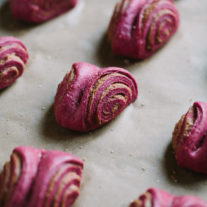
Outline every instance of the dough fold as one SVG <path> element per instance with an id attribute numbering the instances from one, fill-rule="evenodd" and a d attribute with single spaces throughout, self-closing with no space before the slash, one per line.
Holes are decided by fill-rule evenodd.
<path id="1" fill-rule="evenodd" d="M 173 35 L 177 30 L 179 23 L 179 13 L 176 8 L 173 0 L 122 0 L 116 5 L 108 30 L 108 37 L 111 44 L 113 52 L 118 55 L 138 59 L 144 59 L 152 55 L 167 42 Z"/>
<path id="2" fill-rule="evenodd" d="M 186 114 L 184 114 L 176 125 L 174 130 L 172 139 L 173 147 L 178 165 L 195 171 L 203 173 L 207 173 L 207 135 L 207 104 L 203 102 L 196 102 L 190 108 Z"/>
<path id="3" fill-rule="evenodd" d="M 174 196 L 162 190 L 154 188 L 149 188 L 146 193 L 142 195 L 136 200 L 131 203 L 129 207 L 207 207 L 207 203 L 206 203 L 200 199 L 194 196 Z"/>
<path id="4" fill-rule="evenodd" d="M 79 194 L 80 182 L 82 174 L 83 162 L 71 154 L 65 152 L 40 149 L 24 146 L 14 148 L 10 161 L 5 164 L 3 171 L 0 175 L 0 207 L 5 207 L 70 207 L 75 201 Z"/>
<path id="5" fill-rule="evenodd" d="M 3 37 L 0 37 L 0 89 L 10 86 L 13 82 L 14 84 L 15 80 L 21 76 L 24 70 L 24 69 L 29 57 L 27 49 L 25 45 L 18 39 L 13 37 L 7 36 Z"/>
<path id="6" fill-rule="evenodd" d="M 67 73 L 63 80 L 59 85 L 55 99 L 54 108 L 56 120 L 63 127 L 78 131 L 85 132 L 95 129 L 105 124 L 113 119 L 131 103 L 136 100 L 138 93 L 136 81 L 129 72 L 124 69 L 115 67 L 101 68 L 97 67 L 97 66 L 82 62 L 73 64 L 71 71 Z"/>
<path id="7" fill-rule="evenodd" d="M 10 3 L 11 10 L 13 15 L 16 19 L 21 20 L 28 22 L 39 23 L 47 21 L 66 12 L 77 5 L 78 0 L 27 0 L 11 0 Z"/>

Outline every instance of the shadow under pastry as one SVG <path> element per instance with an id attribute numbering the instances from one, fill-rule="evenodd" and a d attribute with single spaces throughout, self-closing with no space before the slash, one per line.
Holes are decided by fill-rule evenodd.
<path id="1" fill-rule="evenodd" d="M 0 96 L 7 92 L 8 92 L 9 88 L 10 88 L 16 84 L 14 82 L 13 84 L 5 88 L 1 89 L 0 90 Z"/>
<path id="2" fill-rule="evenodd" d="M 89 141 L 99 137 L 107 130 L 106 128 L 110 125 L 112 126 L 114 122 L 114 120 L 113 120 L 105 125 L 93 131 L 88 132 L 86 133 L 74 131 L 71 130 L 63 127 L 59 125 L 56 121 L 54 113 L 54 105 L 52 104 L 48 110 L 46 112 L 40 125 L 41 126 L 41 131 L 44 136 L 45 139 L 47 140 L 62 141 L 60 140 L 65 141 L 73 143 L 73 141 L 77 143 L 81 142 L 81 144 L 87 143 Z"/>
<path id="3" fill-rule="evenodd" d="M 12 15 L 10 8 L 10 5 L 8 0 L 1 5 L 0 3 L 0 27 L 4 29 L 5 30 L 13 32 L 19 32 L 23 30 L 28 30 L 37 25 L 32 23 L 27 23 L 20 21 L 16 20 Z"/>
<path id="4" fill-rule="evenodd" d="M 112 50 L 111 46 L 108 40 L 107 33 L 104 33 L 100 40 L 100 42 L 97 49 L 97 54 L 96 54 L 101 67 L 106 67 L 113 66 L 120 67 L 124 68 L 133 64 L 141 62 L 140 60 L 136 60 L 123 57 L 115 55 Z"/>
<path id="5" fill-rule="evenodd" d="M 172 144 L 170 143 L 167 148 L 164 155 L 163 168 L 168 179 L 170 183 L 174 184 L 175 185 L 192 185 L 199 184 L 207 182 L 207 175 L 199 173 L 194 172 L 183 168 L 178 166 L 176 161 L 174 152 L 172 146 Z"/>
<path id="6" fill-rule="evenodd" d="M 42 132 L 45 137 L 49 139 L 59 140 L 70 139 L 76 137 L 81 136 L 81 133 L 71 131 L 67 129 L 60 126 L 56 121 L 54 113 L 54 105 L 51 105 L 49 109 L 45 114 L 42 123 Z"/>

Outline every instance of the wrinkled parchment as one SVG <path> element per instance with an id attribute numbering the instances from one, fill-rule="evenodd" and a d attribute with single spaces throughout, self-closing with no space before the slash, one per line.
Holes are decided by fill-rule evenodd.
<path id="1" fill-rule="evenodd" d="M 144 61 L 132 61 L 124 58 L 114 57 L 106 40 L 105 34 L 116 0 L 82 0 L 75 9 L 62 16 L 40 25 L 30 25 L 17 22 L 11 17 L 7 3 L 2 3 L 0 11 L 0 36 L 12 35 L 21 39 L 28 47 L 30 54 L 30 59 L 23 76 L 10 87 L 0 92 L 0 166 L 8 159 L 13 148 L 19 145 L 27 145 L 41 148 L 62 150 L 70 152 L 85 160 L 85 168 L 81 194 L 74 207 L 127 207 L 130 201 L 150 187 L 157 187 L 175 194 L 194 194 L 206 200 L 207 184 L 207 176 L 191 172 L 177 167 L 173 155 L 170 145 L 172 132 L 175 124 L 182 114 L 186 112 L 190 105 L 196 100 L 207 101 L 207 11 L 207 0 L 179 0 L 175 2 L 181 13 L 181 22 L 179 30 L 169 43 L 151 58 Z M 109 66 L 120 66 L 129 70 L 136 78 L 139 88 L 139 96 L 137 101 L 131 105 L 115 120 L 106 126 L 93 132 L 85 134 L 72 132 L 57 125 L 53 112 L 53 102 L 57 86 L 71 66 L 75 61 L 85 61 L 102 67 Z"/>

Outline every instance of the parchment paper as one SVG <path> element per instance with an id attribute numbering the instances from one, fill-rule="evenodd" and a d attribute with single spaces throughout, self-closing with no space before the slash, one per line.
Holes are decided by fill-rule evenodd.
<path id="1" fill-rule="evenodd" d="M 74 207 L 127 207 L 130 201 L 150 187 L 157 187 L 175 194 L 194 194 L 207 201 L 207 176 L 178 168 L 175 162 L 170 144 L 172 132 L 175 124 L 195 100 L 207 101 L 207 11 L 207 0 L 180 0 L 175 2 L 180 11 L 181 21 L 179 30 L 169 43 L 151 58 L 144 61 L 130 61 L 124 58 L 114 57 L 106 40 L 105 34 L 116 0 L 82 0 L 75 9 L 62 16 L 40 25 L 29 25 L 17 22 L 12 18 L 7 4 L 1 1 L 0 18 L 0 36 L 12 35 L 21 39 L 28 47 L 30 54 L 30 59 L 23 76 L 10 87 L 0 92 L 0 167 L 7 161 L 13 148 L 20 145 L 27 145 L 41 148 L 63 150 L 73 153 L 85 160 L 85 167 L 82 187 L 80 196 Z M 93 132 L 85 134 L 72 132 L 57 125 L 53 112 L 53 103 L 58 83 L 62 80 L 65 74 L 75 61 L 85 61 L 102 67 L 109 66 L 120 66 L 129 70 L 135 77 L 138 83 L 139 91 L 139 96 L 136 102 L 131 105 L 115 120 L 104 127 Z"/>

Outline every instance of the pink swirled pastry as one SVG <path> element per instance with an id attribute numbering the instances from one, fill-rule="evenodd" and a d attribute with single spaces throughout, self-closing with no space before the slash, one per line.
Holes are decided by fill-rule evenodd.
<path id="1" fill-rule="evenodd" d="M 129 72 L 124 69 L 115 67 L 101 68 L 84 62 L 74 63 L 70 72 L 71 73 L 67 73 L 64 79 L 59 85 L 55 99 L 54 109 L 57 122 L 64 127 L 77 131 L 86 132 L 97 128 L 112 120 L 113 119 L 132 102 L 136 100 L 138 94 L 136 81 Z"/>
<path id="2" fill-rule="evenodd" d="M 5 207 L 70 207 L 79 195 L 80 182 L 82 174 L 83 163 L 80 159 L 68 153 L 59 151 L 50 151 L 41 149 L 37 149 L 25 146 L 14 148 L 10 161 L 5 164 L 3 171 L 0 175 L 0 207 Z"/>
<path id="3" fill-rule="evenodd" d="M 139 59 L 144 59 L 152 55 L 168 41 L 176 31 L 178 27 L 179 23 L 179 14 L 176 8 L 173 0 L 121 0 L 121 2 L 116 5 L 108 30 L 108 37 L 110 42 L 112 46 L 112 49 L 115 54 L 127 57 Z"/>
<path id="4" fill-rule="evenodd" d="M 21 20 L 28 22 L 40 23 L 49 20 L 66 12 L 72 8 L 76 6 L 78 0 L 10 0 L 11 8 L 12 13 L 15 18 Z"/>
<path id="5" fill-rule="evenodd" d="M 175 127 L 172 140 L 176 158 L 178 165 L 195 171 L 203 173 L 207 173 L 207 104 L 202 102 L 195 102 L 185 115 L 183 115 Z"/>
<path id="6" fill-rule="evenodd" d="M 28 57 L 28 52 L 24 44 L 19 40 L 13 37 L 0 37 L 0 89 L 10 86 L 15 80 L 21 76 L 23 72 L 29 56 Z"/>
<path id="7" fill-rule="evenodd" d="M 162 190 L 157 189 L 153 188 L 149 188 L 146 193 L 142 195 L 136 200 L 131 203 L 129 207 L 207 207 L 207 203 L 206 203 L 200 199 L 194 196 L 174 196 Z"/>

